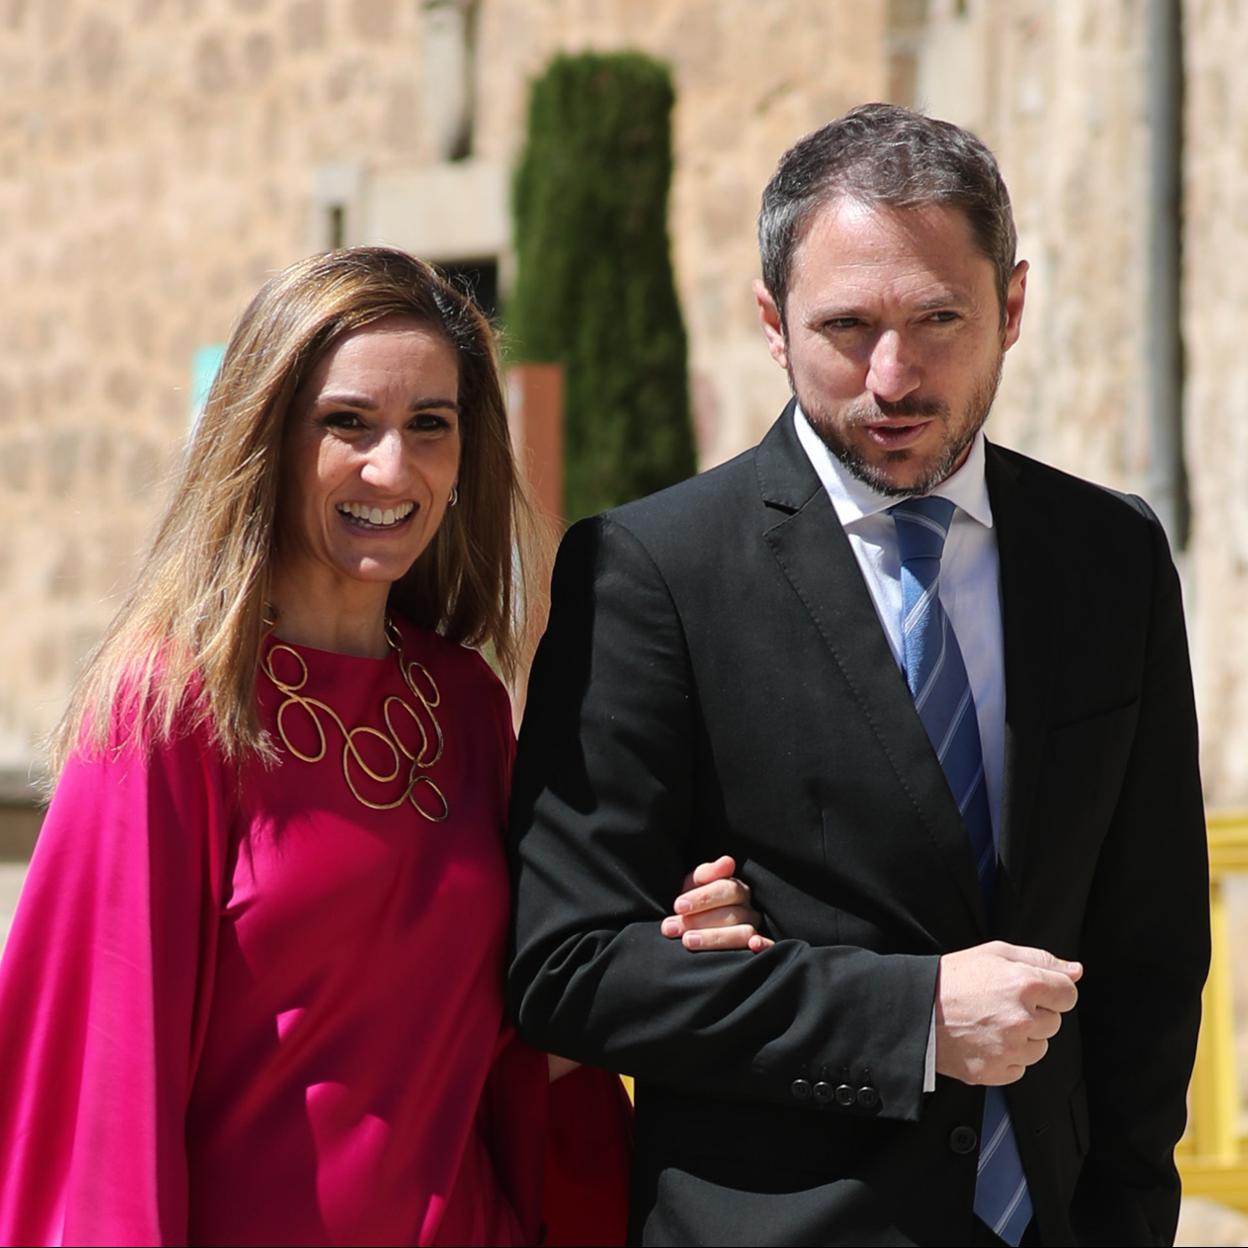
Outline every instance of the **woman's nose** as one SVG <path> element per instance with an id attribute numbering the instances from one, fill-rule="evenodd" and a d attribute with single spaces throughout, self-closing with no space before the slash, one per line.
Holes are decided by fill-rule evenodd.
<path id="1" fill-rule="evenodd" d="M 366 483 L 378 489 L 398 493 L 408 481 L 409 471 L 402 435 L 399 431 L 390 431 L 381 435 L 369 450 L 362 474 Z"/>

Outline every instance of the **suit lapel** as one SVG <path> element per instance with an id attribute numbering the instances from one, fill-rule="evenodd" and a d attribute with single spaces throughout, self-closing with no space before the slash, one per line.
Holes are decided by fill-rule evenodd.
<path id="1" fill-rule="evenodd" d="M 987 445 L 986 474 L 998 544 L 1002 605 L 1005 683 L 1004 776 L 1000 838 L 1001 873 L 998 880 L 999 924 L 1004 933 L 1025 877 L 1031 814 L 1038 780 L 1047 720 L 1048 694 L 1053 682 L 1054 603 L 1059 597 L 1061 572 L 1053 555 L 1052 522 L 1043 499 L 1028 487 L 1025 468 L 991 444 Z"/>
<path id="2" fill-rule="evenodd" d="M 899 783 L 976 922 L 983 928 L 985 919 L 964 825 L 881 626 L 870 594 L 836 512 L 795 435 L 791 405 L 757 449 L 756 462 L 761 493 L 769 514 L 763 536 L 805 611 L 809 614 L 863 716 L 864 730 L 874 733 Z"/>

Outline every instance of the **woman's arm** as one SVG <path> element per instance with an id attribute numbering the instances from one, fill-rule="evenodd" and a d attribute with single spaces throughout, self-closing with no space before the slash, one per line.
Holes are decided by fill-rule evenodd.
<path id="1" fill-rule="evenodd" d="M 196 738 L 187 737 L 147 755 L 132 746 L 111 749 L 98 759 L 70 759 L 44 822 L 0 970 L 0 1243 L 185 1243 L 187 1228 L 185 1109 L 194 1067 L 195 1041 L 210 988 L 226 819 L 218 766 Z"/>
<path id="2" fill-rule="evenodd" d="M 692 951 L 707 950 L 746 950 L 757 953 L 775 943 L 757 930 L 762 917 L 750 907 L 750 887 L 732 875 L 737 866 L 732 856 L 724 855 L 713 862 L 701 864 L 684 878 L 681 894 L 674 901 L 674 913 L 662 921 L 661 932 L 672 940 L 679 937 L 686 948 Z M 580 1063 L 550 1053 L 548 1057 L 549 1080 L 553 1082 L 577 1069 Z"/>

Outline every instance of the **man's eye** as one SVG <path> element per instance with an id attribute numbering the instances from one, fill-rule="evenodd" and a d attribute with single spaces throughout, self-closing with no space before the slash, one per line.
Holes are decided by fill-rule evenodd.
<path id="1" fill-rule="evenodd" d="M 825 322 L 825 329 L 832 332 L 841 332 L 853 329 L 859 327 L 861 323 L 860 319 L 855 317 L 834 317 Z"/>
<path id="2" fill-rule="evenodd" d="M 929 320 L 935 323 L 944 324 L 953 322 L 959 319 L 959 314 L 951 310 L 938 310 L 929 314 Z"/>

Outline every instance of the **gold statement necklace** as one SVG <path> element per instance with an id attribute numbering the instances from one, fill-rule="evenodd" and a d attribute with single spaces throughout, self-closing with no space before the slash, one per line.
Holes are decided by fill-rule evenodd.
<path id="1" fill-rule="evenodd" d="M 443 756 L 444 737 L 436 712 L 441 696 L 432 674 L 420 662 L 406 660 L 402 635 L 387 615 L 384 625 L 385 640 L 397 659 L 402 678 L 416 705 L 395 694 L 388 695 L 381 704 L 385 730 L 363 725 L 349 728 L 328 703 L 302 693 L 308 679 L 308 666 L 302 655 L 288 644 L 278 642 L 269 649 L 262 663 L 263 673 L 284 697 L 276 712 L 276 728 L 284 747 L 296 758 L 305 763 L 320 763 L 329 748 L 322 713 L 335 725 L 343 737 L 342 770 L 349 790 L 360 804 L 372 810 L 390 810 L 408 802 L 426 821 L 443 822 L 449 815 L 449 802 L 428 772 Z M 285 721 L 294 708 L 301 712 L 314 731 L 319 745 L 313 754 L 300 750 L 287 732 Z M 402 788 L 392 800 L 376 802 L 361 794 L 356 780 L 362 775 L 381 787 L 402 782 Z M 390 766 L 384 770 L 374 769 L 363 756 L 358 743 L 363 737 L 378 740 L 390 757 Z M 407 743 L 396 727 L 396 721 L 414 724 L 421 740 L 418 749 Z M 294 668 L 294 679 L 282 679 L 274 665 L 279 654 L 285 667 L 287 655 Z"/>

